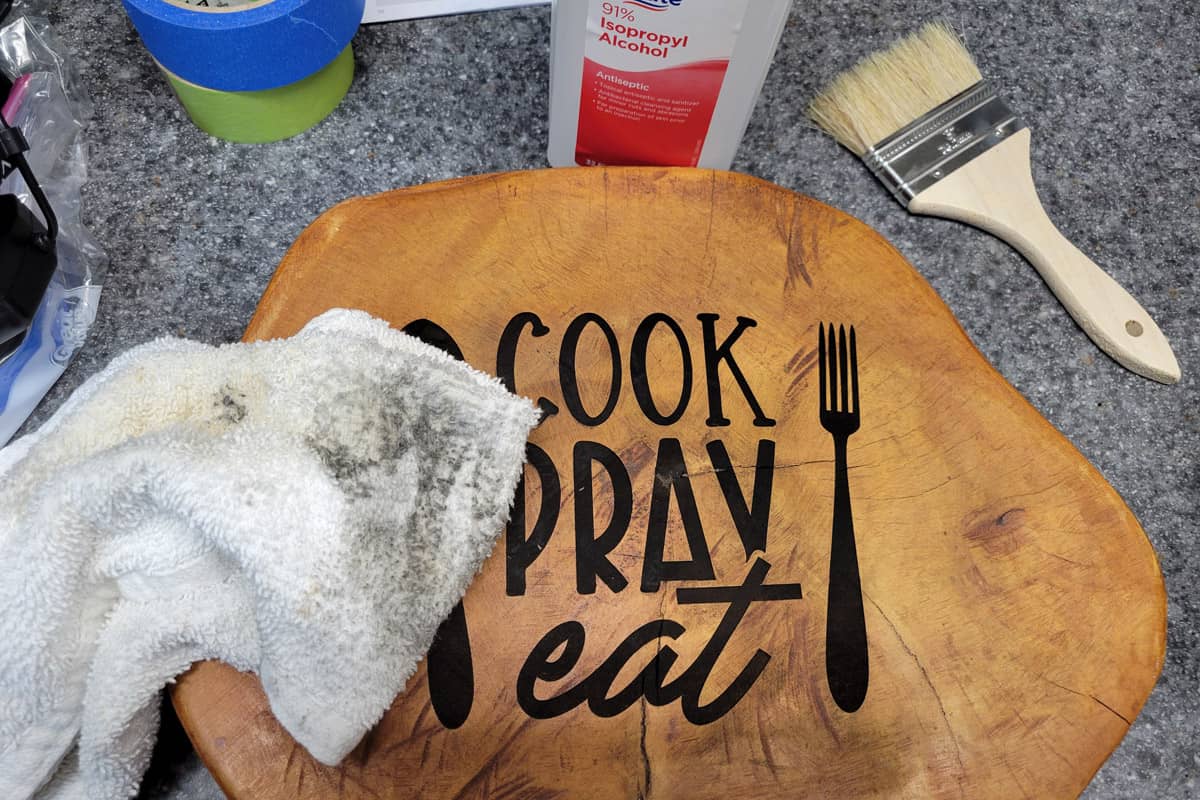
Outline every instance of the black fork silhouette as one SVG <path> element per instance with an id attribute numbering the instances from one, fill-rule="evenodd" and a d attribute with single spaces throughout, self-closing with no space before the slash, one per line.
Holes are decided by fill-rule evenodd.
<path id="1" fill-rule="evenodd" d="M 848 438 L 860 427 L 859 389 L 855 329 L 851 326 L 848 343 L 844 325 L 839 327 L 836 338 L 833 325 L 829 326 L 827 344 L 824 324 L 820 325 L 819 336 L 820 419 L 822 427 L 832 435 L 835 448 L 835 486 L 829 578 L 826 638 L 826 673 L 831 694 L 842 711 L 855 712 L 865 700 L 869 677 L 868 645 L 851 507 L 847 461 Z"/>

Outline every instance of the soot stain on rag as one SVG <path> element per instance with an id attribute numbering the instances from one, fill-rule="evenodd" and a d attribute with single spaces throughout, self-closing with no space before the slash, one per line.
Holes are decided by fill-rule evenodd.
<path id="1" fill-rule="evenodd" d="M 315 417 L 326 422 L 307 436 L 305 442 L 312 449 L 335 482 L 351 495 L 362 498 L 369 497 L 382 488 L 380 478 L 394 473 L 401 457 L 416 447 L 423 457 L 431 454 L 423 433 L 428 424 L 419 404 L 415 411 L 409 407 L 413 389 L 410 382 L 396 380 L 382 383 L 367 390 L 340 392 L 315 409 Z"/>
<path id="2" fill-rule="evenodd" d="M 471 555 L 462 548 L 464 532 L 487 517 L 487 503 L 462 502 L 465 498 L 486 496 L 480 473 L 490 472 L 480 460 L 491 425 L 464 396 L 434 387 L 446 379 L 442 365 L 413 364 L 402 375 L 374 376 L 368 384 L 326 392 L 309 411 L 303 442 L 347 499 L 343 548 L 336 566 L 349 585 L 359 585 L 381 571 L 389 576 L 392 588 L 362 620 L 364 642 L 408 641 L 429 647 L 418 619 L 400 610 L 404 603 L 423 602 L 428 587 L 450 580 L 458 563 Z M 316 595 L 308 600 L 315 608 L 325 601 Z"/>
<path id="3" fill-rule="evenodd" d="M 235 425 L 243 421 L 247 415 L 248 411 L 245 394 L 227 383 L 217 394 L 214 406 L 219 412 L 217 420 Z"/>
<path id="4" fill-rule="evenodd" d="M 344 489 L 356 496 L 368 496 L 366 486 L 358 479 L 364 470 L 379 463 L 373 460 L 362 458 L 351 445 L 340 442 L 327 443 L 311 436 L 305 441 L 312 449 L 335 481 Z"/>
<path id="5" fill-rule="evenodd" d="M 454 516 L 456 529 L 495 525 L 488 503 L 463 502 L 468 498 L 487 496 L 496 477 L 488 456 L 493 424 L 470 393 L 440 385 L 448 381 L 443 363 L 411 363 L 402 374 L 375 374 L 367 385 L 343 386 L 323 394 L 309 411 L 303 441 L 328 476 L 353 503 L 352 517 L 357 558 L 396 560 L 399 584 L 424 585 L 432 575 L 441 575 L 465 554 L 453 551 L 458 537 L 443 522 Z"/>

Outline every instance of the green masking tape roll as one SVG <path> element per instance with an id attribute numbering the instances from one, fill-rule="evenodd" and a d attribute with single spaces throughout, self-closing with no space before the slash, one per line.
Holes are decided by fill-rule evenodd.
<path id="1" fill-rule="evenodd" d="M 163 68 L 164 73 L 195 125 L 213 136 L 238 143 L 264 143 L 288 138 L 309 129 L 333 111 L 347 92 L 353 78 L 354 62 L 351 46 L 347 47 L 329 64 L 309 77 L 288 85 L 265 90 L 232 92 L 209 89 L 186 81 Z"/>

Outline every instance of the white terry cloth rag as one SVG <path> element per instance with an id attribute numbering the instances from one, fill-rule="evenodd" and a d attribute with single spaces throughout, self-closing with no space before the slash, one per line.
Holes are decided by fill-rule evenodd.
<path id="1" fill-rule="evenodd" d="M 167 338 L 131 350 L 83 385 L 39 431 L 0 450 L 0 799 L 30 798 L 54 778 L 44 795 L 102 800 L 135 795 L 157 734 L 159 691 L 197 660 L 219 659 L 259 675 L 277 719 L 315 758 L 331 764 L 342 760 L 394 700 L 489 552 L 507 517 L 538 411 L 495 380 L 362 312 L 335 310 L 318 317 L 291 339 L 216 347 Z"/>

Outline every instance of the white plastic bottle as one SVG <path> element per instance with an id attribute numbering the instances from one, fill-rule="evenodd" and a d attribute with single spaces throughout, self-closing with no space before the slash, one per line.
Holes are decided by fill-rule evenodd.
<path id="1" fill-rule="evenodd" d="M 635 165 L 698 166 L 728 170 L 746 128 L 790 10 L 793 0 L 554 0 L 552 25 L 549 162 L 554 166 L 612 164 Z"/>

